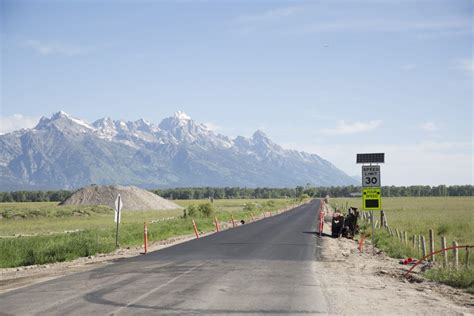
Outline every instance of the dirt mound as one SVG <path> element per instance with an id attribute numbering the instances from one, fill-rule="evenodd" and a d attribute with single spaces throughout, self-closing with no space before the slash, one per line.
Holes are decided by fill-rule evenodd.
<path id="1" fill-rule="evenodd" d="M 110 186 L 103 186 L 93 185 L 81 189 L 72 194 L 69 198 L 60 203 L 60 205 L 106 205 L 114 208 L 114 204 L 118 194 L 120 193 L 124 210 L 134 211 L 139 210 L 153 210 L 180 209 L 182 207 L 155 194 L 145 190 L 132 186 L 127 187 L 118 185 Z"/>

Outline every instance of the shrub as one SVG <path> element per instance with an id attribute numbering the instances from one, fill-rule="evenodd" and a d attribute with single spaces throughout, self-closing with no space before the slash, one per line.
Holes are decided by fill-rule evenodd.
<path id="1" fill-rule="evenodd" d="M 199 209 L 203 217 L 211 217 L 214 213 L 213 207 L 211 203 L 206 203 L 199 205 Z"/>
<path id="2" fill-rule="evenodd" d="M 444 236 L 448 231 L 449 230 L 449 226 L 445 223 L 441 223 L 438 227 L 437 231 L 436 229 L 438 235 L 440 236 Z"/>
<path id="3" fill-rule="evenodd" d="M 275 205 L 275 201 L 271 200 L 266 202 L 267 207 L 274 207 Z"/>
<path id="4" fill-rule="evenodd" d="M 311 197 L 307 194 L 301 194 L 298 198 L 299 201 L 302 201 L 306 199 L 308 199 Z"/>
<path id="5" fill-rule="evenodd" d="M 201 216 L 200 211 L 198 206 L 194 204 L 187 206 L 187 215 L 190 217 L 199 217 Z"/>
<path id="6" fill-rule="evenodd" d="M 256 209 L 256 204 L 252 202 L 250 202 L 245 204 L 244 205 L 244 211 L 250 212 L 251 211 L 255 211 Z"/>

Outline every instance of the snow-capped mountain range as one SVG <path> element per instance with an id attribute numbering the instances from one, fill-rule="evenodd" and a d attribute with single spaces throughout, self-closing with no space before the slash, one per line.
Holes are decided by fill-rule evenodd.
<path id="1" fill-rule="evenodd" d="M 204 186 L 283 187 L 311 184 L 328 186 L 354 184 L 358 183 L 329 162 L 314 154 L 284 149 L 270 140 L 262 131 L 256 131 L 251 138 L 239 136 L 234 139 L 215 133 L 204 125 L 195 123 L 188 115 L 179 111 L 171 117 L 165 118 L 157 127 L 143 119 L 132 122 L 126 122 L 104 117 L 90 124 L 61 111 L 48 118 L 44 116 L 34 128 L 16 131 L 0 136 L 0 190 L 73 189 L 92 183 L 134 185 L 147 188 Z"/>

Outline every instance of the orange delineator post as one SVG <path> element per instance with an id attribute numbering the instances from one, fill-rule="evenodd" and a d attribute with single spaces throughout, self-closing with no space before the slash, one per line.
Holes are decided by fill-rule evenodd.
<path id="1" fill-rule="evenodd" d="M 219 232 L 219 226 L 218 222 L 217 217 L 214 218 L 215 222 L 216 232 Z"/>
<path id="2" fill-rule="evenodd" d="M 196 239 L 199 239 L 199 235 L 196 224 L 194 220 L 195 219 L 192 219 L 193 227 L 196 237 Z"/>
<path id="3" fill-rule="evenodd" d="M 361 235 L 361 237 L 358 243 L 358 248 L 359 252 L 362 252 L 364 243 L 365 237 L 364 235 Z"/>
<path id="4" fill-rule="evenodd" d="M 232 223 L 233 227 L 235 227 L 235 221 L 232 213 L 231 215 Z"/>
<path id="5" fill-rule="evenodd" d="M 146 255 L 148 248 L 148 234 L 147 225 L 145 221 L 144 226 L 144 252 Z"/>

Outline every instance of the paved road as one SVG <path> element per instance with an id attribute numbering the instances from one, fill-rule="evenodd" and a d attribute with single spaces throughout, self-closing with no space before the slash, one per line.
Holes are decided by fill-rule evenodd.
<path id="1" fill-rule="evenodd" d="M 319 200 L 276 216 L 151 253 L 145 256 L 123 259 L 109 265 L 86 272 L 71 275 L 0 295 L 0 314 L 25 314 L 56 315 L 75 314 L 79 315 L 104 314 L 256 314 L 307 314 L 328 313 L 328 308 L 319 281 L 322 276 L 318 275 L 313 263 L 319 259 L 319 239 L 315 237 Z"/>

